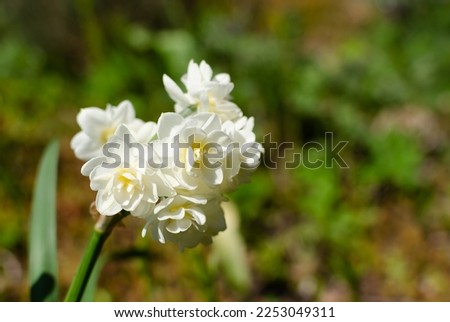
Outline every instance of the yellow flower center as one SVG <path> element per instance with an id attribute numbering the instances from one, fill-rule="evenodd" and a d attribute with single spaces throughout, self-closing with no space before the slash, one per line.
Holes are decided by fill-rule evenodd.
<path id="1" fill-rule="evenodd" d="M 202 157 L 202 153 L 203 147 L 192 147 L 191 145 L 191 147 L 193 150 L 193 155 L 194 161 L 195 163 L 199 163 L 201 161 Z"/>
<path id="2" fill-rule="evenodd" d="M 194 142 L 190 144 L 190 149 L 188 148 L 184 149 L 182 156 L 182 158 L 186 165 L 187 162 L 188 163 L 193 167 L 197 168 L 201 166 L 202 162 L 204 146 L 202 143 L 196 142 Z"/>
<path id="3" fill-rule="evenodd" d="M 214 97 L 210 97 L 212 96 L 208 95 L 209 111 L 210 112 L 215 113 L 216 111 L 216 98 Z"/>
<path id="4" fill-rule="evenodd" d="M 116 127 L 109 127 L 102 131 L 101 136 L 100 134 L 100 139 L 102 143 L 106 143 L 109 139 L 114 133 L 116 129 Z"/>
<path id="5" fill-rule="evenodd" d="M 136 184 L 137 179 L 136 172 L 131 169 L 127 169 L 123 168 L 118 170 L 117 177 L 117 178 L 121 186 L 130 192 L 134 187 Z"/>

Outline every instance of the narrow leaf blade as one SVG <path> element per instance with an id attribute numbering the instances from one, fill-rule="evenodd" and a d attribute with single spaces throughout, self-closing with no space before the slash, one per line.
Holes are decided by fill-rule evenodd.
<path id="1" fill-rule="evenodd" d="M 30 296 L 32 301 L 58 301 L 57 270 L 57 252 L 56 229 L 56 202 L 57 180 L 57 173 L 59 146 L 58 141 L 54 139 L 46 148 L 39 164 L 35 183 L 32 204 L 29 241 L 29 278 Z"/>

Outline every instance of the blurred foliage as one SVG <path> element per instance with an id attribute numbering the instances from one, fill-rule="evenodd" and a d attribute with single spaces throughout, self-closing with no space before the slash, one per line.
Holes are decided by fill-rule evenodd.
<path id="1" fill-rule="evenodd" d="M 350 141 L 341 154 L 350 168 L 284 169 L 284 159 L 277 160 L 278 169 L 260 168 L 249 183 L 230 196 L 240 210 L 240 224 L 239 255 L 246 254 L 247 265 L 232 263 L 221 265 L 211 247 L 201 247 L 181 253 L 173 246 L 159 244 L 139 236 L 141 222 L 130 220 L 115 232 L 106 248 L 110 258 L 103 268 L 95 300 L 156 300 L 161 301 L 218 300 L 449 300 L 450 276 L 450 107 L 450 2 L 443 0 L 417 0 L 329 1 L 323 0 L 205 1 L 171 1 L 5 0 L 0 3 L 0 202 L 0 300 L 27 300 L 26 280 L 26 245 L 31 193 L 39 155 L 48 141 L 56 136 L 61 139 L 58 191 L 58 252 L 62 289 L 67 289 L 90 232 L 89 204 L 95 199 L 87 179 L 80 175 L 81 163 L 74 158 L 68 142 L 78 129 L 74 118 L 80 107 L 111 105 L 130 98 L 141 119 L 156 120 L 161 112 L 172 110 L 172 103 L 164 91 L 161 79 L 164 72 L 179 79 L 191 58 L 207 60 L 216 72 L 229 72 L 235 85 L 234 98 L 246 115 L 255 115 L 258 138 L 271 132 L 273 140 L 295 142 L 295 149 L 284 151 L 289 158 L 307 142 L 324 142 L 325 132 L 334 132 L 334 141 Z M 235 285 L 240 275 L 245 287 Z"/>

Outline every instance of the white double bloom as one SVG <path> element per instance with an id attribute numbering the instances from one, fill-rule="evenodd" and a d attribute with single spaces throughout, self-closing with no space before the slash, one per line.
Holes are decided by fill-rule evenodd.
<path id="1" fill-rule="evenodd" d="M 226 161 L 230 164 L 237 164 L 240 166 L 234 167 L 230 167 L 226 169 L 228 179 L 223 188 L 224 191 L 230 191 L 236 189 L 238 185 L 249 181 L 251 173 L 259 166 L 260 162 L 261 154 L 263 151 L 262 145 L 255 141 L 256 137 L 253 131 L 254 123 L 254 118 L 243 117 L 234 122 L 230 121 L 224 122 L 222 126 L 224 132 L 229 136 L 231 140 L 240 149 L 235 149 L 232 154 L 228 155 L 228 160 Z"/>
<path id="2" fill-rule="evenodd" d="M 129 211 L 134 216 L 147 219 L 151 214 L 156 203 L 163 197 L 170 197 L 175 195 L 175 191 L 167 181 L 160 169 L 151 168 L 145 156 L 149 154 L 146 152 L 147 146 L 140 144 L 125 125 L 120 125 L 108 142 L 109 147 L 115 150 L 114 155 L 96 157 L 85 163 L 81 170 L 82 174 L 90 177 L 90 186 L 93 191 L 97 191 L 97 195 L 95 203 L 98 211 L 101 215 L 109 216 L 114 215 L 123 210 Z M 141 151 L 135 148 L 137 144 L 141 147 Z"/>
<path id="3" fill-rule="evenodd" d="M 175 101 L 175 111 L 182 114 L 187 108 L 192 108 L 197 112 L 211 112 L 216 114 L 220 117 L 222 121 L 231 120 L 236 120 L 242 116 L 242 111 L 236 104 L 230 101 L 230 94 L 235 85 L 230 81 L 230 75 L 225 73 L 218 74 L 213 77 L 213 72 L 210 66 L 204 60 L 198 65 L 192 59 L 188 66 L 187 73 L 181 79 L 187 90 L 185 93 L 168 75 L 163 75 L 163 82 L 166 90 L 171 99 Z"/>
<path id="4" fill-rule="evenodd" d="M 156 124 L 153 122 L 144 122 L 136 117 L 134 108 L 129 100 L 125 100 L 117 106 L 108 105 L 106 111 L 96 107 L 83 108 L 77 115 L 77 122 L 82 130 L 74 136 L 71 141 L 71 147 L 74 151 L 76 157 L 83 161 L 87 161 L 91 159 L 102 155 L 102 147 L 115 132 L 118 127 L 122 124 L 127 125 L 130 130 L 139 142 L 144 143 L 148 142 L 156 133 Z"/>
<path id="5" fill-rule="evenodd" d="M 182 188 L 189 190 L 204 190 L 205 186 L 211 188 L 216 188 L 229 178 L 225 178 L 227 173 L 226 167 L 235 167 L 235 172 L 239 171 L 240 163 L 234 164 L 227 162 L 227 156 L 232 152 L 230 149 L 232 140 L 229 135 L 223 131 L 221 122 L 219 118 L 216 114 L 208 113 L 198 113 L 188 118 L 184 118 L 180 115 L 175 113 L 163 113 L 159 119 L 157 133 L 159 138 L 165 143 L 164 146 L 168 148 L 167 155 L 169 167 L 173 172 L 174 177 L 178 180 Z"/>
<path id="6" fill-rule="evenodd" d="M 183 195 L 178 195 L 171 198 L 167 198 L 162 201 L 155 207 L 154 214 L 148 222 L 142 233 L 144 236 L 149 226 L 153 238 L 161 243 L 172 242 L 176 243 L 181 249 L 193 247 L 200 243 L 209 244 L 212 242 L 212 236 L 226 229 L 226 225 L 223 211 L 220 205 L 221 198 L 217 197 L 212 199 L 208 199 L 203 196 L 195 195 L 191 196 Z"/>
<path id="7" fill-rule="evenodd" d="M 223 194 L 237 188 L 240 183 L 247 181 L 249 174 L 258 166 L 262 150 L 261 145 L 255 142 L 254 119 L 242 116 L 242 111 L 229 99 L 233 86 L 227 73 L 214 76 L 210 66 L 203 61 L 199 65 L 190 61 L 187 74 L 181 78 L 187 89 L 186 94 L 167 75 L 163 77 L 165 87 L 170 97 L 176 102 L 175 109 L 177 113 L 162 113 L 157 124 L 136 119 L 134 109 L 129 101 L 124 101 L 116 107 L 108 105 L 105 111 L 95 107 L 82 109 L 76 119 L 82 130 L 71 140 L 71 146 L 78 158 L 87 161 L 81 169 L 82 175 L 89 176 L 91 189 L 97 192 L 95 205 L 101 215 L 112 216 L 123 210 L 147 221 L 141 235 L 150 231 L 153 238 L 161 243 L 174 242 L 182 249 L 202 243 L 209 244 L 213 236 L 227 228 L 220 203 L 224 200 Z"/>

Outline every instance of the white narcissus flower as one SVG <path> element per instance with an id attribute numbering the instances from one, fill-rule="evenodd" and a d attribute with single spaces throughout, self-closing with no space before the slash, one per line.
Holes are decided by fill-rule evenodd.
<path id="1" fill-rule="evenodd" d="M 256 169 L 260 162 L 261 154 L 263 151 L 262 145 L 255 141 L 256 137 L 253 131 L 254 123 L 254 118 L 243 117 L 234 122 L 227 121 L 222 124 L 223 131 L 228 134 L 232 142 L 235 146 L 227 157 L 226 177 L 227 179 L 223 186 L 223 190 L 227 191 L 231 190 L 241 183 L 248 182 L 250 174 Z"/>
<path id="2" fill-rule="evenodd" d="M 211 188 L 218 187 L 224 180 L 224 176 L 226 164 L 225 162 L 231 141 L 229 136 L 222 129 L 222 125 L 218 115 L 211 113 L 199 113 L 187 118 L 175 113 L 163 113 L 158 121 L 158 138 L 164 142 L 169 146 L 166 152 L 173 176 L 178 179 L 183 189 L 201 191 L 206 186 Z"/>
<path id="3" fill-rule="evenodd" d="M 224 73 L 218 74 L 213 77 L 213 72 L 210 66 L 204 61 L 198 64 L 191 60 L 189 64 L 187 73 L 181 78 L 188 92 L 184 93 L 176 83 L 167 75 L 163 75 L 163 82 L 166 90 L 171 99 L 175 101 L 175 111 L 182 114 L 187 108 L 192 108 L 197 112 L 209 112 L 217 114 L 223 121 L 230 120 L 236 120 L 242 116 L 242 111 L 236 104 L 230 101 L 230 94 L 233 89 L 234 85 L 230 80 L 229 74 Z"/>
<path id="4" fill-rule="evenodd" d="M 144 237 L 149 227 L 153 238 L 161 243 L 172 242 L 176 243 L 181 249 L 193 247 L 200 243 L 209 244 L 213 241 L 211 237 L 226 229 L 226 225 L 223 211 L 220 205 L 221 198 L 208 199 L 203 196 L 195 196 L 177 195 L 177 196 L 165 199 L 156 205 L 154 211 L 154 215 L 150 216 L 146 226 L 141 233 Z"/>
<path id="5" fill-rule="evenodd" d="M 90 186 L 92 190 L 98 191 L 95 204 L 98 211 L 101 215 L 108 216 L 114 215 L 123 210 L 129 211 L 134 216 L 144 218 L 148 217 L 152 213 L 154 206 L 162 196 L 169 197 L 175 195 L 175 191 L 167 182 L 160 169 L 155 169 L 150 167 L 148 161 L 148 147 L 138 142 L 131 132 L 125 125 L 121 125 L 116 131 L 105 146 L 104 151 L 106 156 L 96 157 L 87 162 L 82 168 L 81 173 L 90 178 Z M 157 156 L 153 155 L 149 157 L 158 158 Z"/>
<path id="6" fill-rule="evenodd" d="M 139 142 L 146 143 L 155 135 L 157 125 L 153 122 L 146 123 L 141 120 L 136 118 L 134 108 L 130 101 L 125 100 L 117 106 L 108 105 L 105 111 L 96 107 L 83 108 L 77 115 L 77 122 L 82 130 L 74 136 L 71 141 L 71 146 L 77 158 L 86 161 L 102 155 L 102 147 L 114 133 L 121 124 L 127 125 L 130 130 Z"/>
<path id="7" fill-rule="evenodd" d="M 72 138 L 71 146 L 78 158 L 88 161 L 81 168 L 82 175 L 89 176 L 91 189 L 97 192 L 95 204 L 99 213 L 104 216 L 112 216 L 123 210 L 128 211 L 131 215 L 145 219 L 147 223 L 142 232 L 143 237 L 149 229 L 153 238 L 161 243 L 174 242 L 182 249 L 192 247 L 200 243 L 210 244 L 213 236 L 226 229 L 224 214 L 220 204 L 225 199 L 223 194 L 232 190 L 248 179 L 249 175 L 259 164 L 263 148 L 255 139 L 253 117 L 244 117 L 239 107 L 231 101 L 230 94 L 234 86 L 228 74 L 218 74 L 214 76 L 211 67 L 204 61 L 198 64 L 191 60 L 182 81 L 186 88 L 186 93 L 166 74 L 162 78 L 168 95 L 175 101 L 175 113 L 162 113 L 157 124 L 136 119 L 134 108 L 129 101 L 123 101 L 117 107 L 108 105 L 105 111 L 95 107 L 82 109 L 77 116 L 77 121 L 82 130 Z"/>

